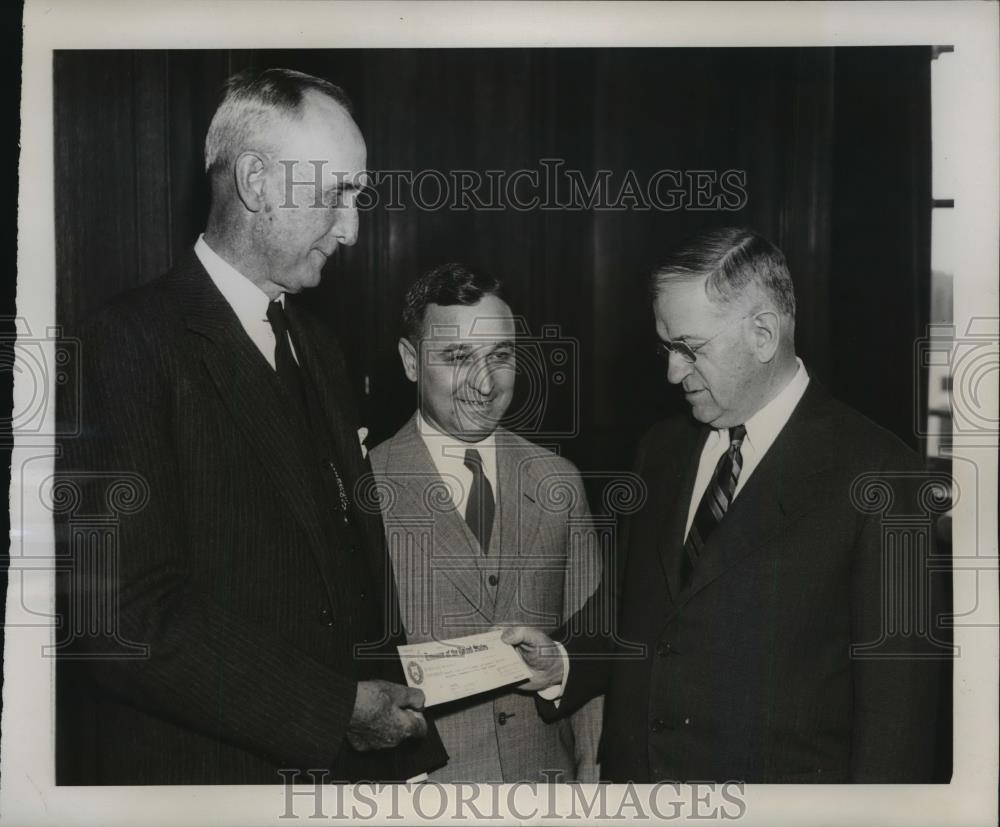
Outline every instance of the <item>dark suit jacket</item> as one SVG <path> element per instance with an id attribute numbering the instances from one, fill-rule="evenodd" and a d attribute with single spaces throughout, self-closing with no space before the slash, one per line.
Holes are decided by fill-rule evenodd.
<path id="1" fill-rule="evenodd" d="M 698 461 L 709 430 L 685 417 L 654 426 L 640 447 L 636 469 L 648 486 L 648 503 L 627 522 L 617 643 L 607 634 L 561 634 L 572 658 L 568 684 L 559 710 L 540 701 L 544 715 L 567 714 L 594 694 L 607 690 L 601 758 L 603 776 L 611 781 L 880 782 L 920 782 L 933 780 L 937 711 L 948 647 L 925 632 L 944 583 L 925 566 L 930 523 L 912 495 L 922 467 L 917 457 L 888 433 L 827 395 L 813 379 L 792 416 L 706 544 L 689 588 L 680 592 L 676 574 Z M 897 545 L 884 531 L 916 539 L 916 546 Z M 640 645 L 644 654 L 627 656 L 622 641 Z M 596 652 L 616 655 L 595 660 L 581 657 Z"/>
<path id="2" fill-rule="evenodd" d="M 376 677 L 405 682 L 394 648 L 401 630 L 386 628 L 396 596 L 378 512 L 352 507 L 353 528 L 341 521 L 330 458 L 341 473 L 348 495 L 369 467 L 360 450 L 357 418 L 341 354 L 324 327 L 289 296 L 286 307 L 296 349 L 325 417 L 323 439 L 316 439 L 192 252 L 166 276 L 121 296 L 86 326 L 81 335 L 81 437 L 64 441 L 59 473 L 62 490 L 76 497 L 58 514 L 68 572 L 60 579 L 65 641 L 58 677 L 58 783 L 281 783 L 278 768 L 329 771 L 328 780 L 402 780 L 447 760 L 436 734 L 401 749 L 358 754 L 345 741 L 359 680 Z M 105 524 L 103 540 L 90 541 L 96 514 Z M 81 629 L 80 617 L 96 614 L 96 629 Z M 354 649 L 367 643 L 368 658 Z"/>

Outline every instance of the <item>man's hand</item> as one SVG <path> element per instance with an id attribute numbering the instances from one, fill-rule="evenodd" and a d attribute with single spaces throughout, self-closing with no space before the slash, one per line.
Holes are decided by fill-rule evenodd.
<path id="1" fill-rule="evenodd" d="M 423 737 L 427 732 L 427 724 L 421 711 L 424 705 L 424 694 L 421 690 L 381 680 L 371 680 L 358 682 L 355 706 L 347 732 L 347 740 L 355 750 L 364 751 L 394 747 L 409 737 Z"/>
<path id="2" fill-rule="evenodd" d="M 532 627 L 516 626 L 505 629 L 501 639 L 516 648 L 522 659 L 532 672 L 532 677 L 525 683 L 519 684 L 517 689 L 531 691 L 543 690 L 551 686 L 561 684 L 563 676 L 563 664 L 561 655 L 555 643 L 544 632 Z"/>

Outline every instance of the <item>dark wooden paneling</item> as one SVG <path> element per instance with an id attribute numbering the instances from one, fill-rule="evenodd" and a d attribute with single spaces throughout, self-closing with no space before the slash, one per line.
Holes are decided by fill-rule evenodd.
<path id="1" fill-rule="evenodd" d="M 369 367 L 370 393 L 367 409 L 373 440 L 380 440 L 392 434 L 415 407 L 415 389 L 402 375 L 396 344 L 400 331 L 400 311 L 406 287 L 416 276 L 421 266 L 421 222 L 411 203 L 404 200 L 406 190 L 384 183 L 377 190 L 382 201 L 363 215 L 363 239 L 370 252 L 374 284 L 381 301 L 371 304 L 375 319 L 372 326 L 373 338 L 367 351 L 373 355 Z M 381 141 L 369 140 L 370 165 L 374 170 L 386 172 L 423 169 L 417 164 L 422 144 L 436 140 L 447 124 L 428 118 L 422 98 L 428 91 L 421 72 L 422 53 L 416 50 L 387 52 L 366 74 L 365 97 L 369 100 L 368 113 L 369 134 L 381 136 Z M 402 209 L 388 208 L 390 200 L 407 205 Z M 422 141 L 416 138 L 422 126 L 426 131 Z"/>
<path id="2" fill-rule="evenodd" d="M 204 142 L 207 129 L 219 99 L 223 84 L 231 69 L 227 53 L 212 51 L 168 52 L 168 88 L 169 144 L 167 148 L 170 193 L 169 238 L 172 259 L 191 247 L 206 225 L 209 206 L 209 187 L 204 171 Z"/>
<path id="3" fill-rule="evenodd" d="M 671 243 L 707 226 L 740 222 L 757 228 L 785 249 L 799 296 L 798 342 L 809 365 L 833 390 L 899 432 L 908 433 L 913 384 L 911 343 L 926 315 L 928 210 L 920 198 L 929 188 L 927 54 L 896 49 L 499 50 L 337 50 L 118 52 L 59 52 L 55 59 L 57 283 L 59 320 L 72 323 L 121 290 L 155 276 L 203 230 L 209 206 L 202 159 L 204 136 L 225 77 L 242 68 L 282 65 L 330 78 L 352 95 L 373 170 L 441 171 L 538 170 L 542 158 L 558 158 L 590 180 L 602 169 L 610 173 L 613 193 L 630 172 L 642 183 L 658 170 L 745 170 L 748 200 L 740 210 L 496 210 L 422 209 L 403 191 L 403 210 L 389 211 L 384 202 L 361 215 L 360 243 L 335 255 L 313 300 L 344 344 L 358 389 L 372 389 L 362 402 L 376 439 L 390 433 L 413 409 L 413 389 L 401 375 L 395 349 L 401 300 L 407 285 L 427 266 L 460 259 L 492 271 L 507 283 L 514 307 L 535 334 L 550 325 L 575 342 L 580 381 L 579 438 L 564 441 L 564 450 L 587 467 L 625 467 L 637 433 L 666 412 L 684 407 L 650 350 L 654 337 L 645 277 Z M 544 420 L 551 430 L 573 417 L 555 398 Z M 904 322 L 886 332 L 886 307 Z"/>
<path id="4" fill-rule="evenodd" d="M 784 157 L 788 173 L 784 183 L 784 195 L 779 212 L 776 241 L 785 254 L 794 280 L 797 298 L 796 339 L 798 352 L 814 374 L 827 384 L 836 354 L 830 339 L 830 281 L 831 227 L 830 215 L 833 187 L 834 49 L 794 50 L 785 75 L 789 114 L 787 149 Z"/>
<path id="5" fill-rule="evenodd" d="M 120 291 L 137 284 L 137 256 L 136 185 L 132 55 L 128 52 L 57 52 L 54 56 L 55 112 L 55 183 L 57 290 L 57 310 L 60 323 L 71 326 Z"/>
<path id="6" fill-rule="evenodd" d="M 926 383 L 925 371 L 917 371 L 914 358 L 915 338 L 925 334 L 930 302 L 930 95 L 917 93 L 929 89 L 930 48 L 906 47 L 895 50 L 852 48 L 837 52 L 835 87 L 853 92 L 839 95 L 834 137 L 836 184 L 832 208 L 831 325 L 832 385 L 842 398 L 914 446 L 920 447 L 913 420 L 926 421 L 926 411 L 915 410 L 917 383 Z"/>
<path id="7" fill-rule="evenodd" d="M 169 227 L 170 206 L 170 175 L 168 145 L 170 133 L 168 117 L 168 56 L 162 52 L 135 52 L 134 57 L 134 125 L 136 188 L 135 208 L 138 279 L 143 282 L 151 280 L 165 271 L 171 263 Z"/>

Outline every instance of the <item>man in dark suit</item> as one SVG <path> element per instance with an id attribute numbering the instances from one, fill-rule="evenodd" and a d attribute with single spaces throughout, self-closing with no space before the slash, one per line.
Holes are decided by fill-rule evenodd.
<path id="1" fill-rule="evenodd" d="M 84 328 L 81 335 L 82 437 L 65 441 L 59 482 L 78 502 L 62 522 L 69 563 L 61 591 L 65 636 L 59 675 L 59 783 L 160 784 L 282 783 L 281 770 L 315 770 L 321 780 L 405 780 L 446 762 L 446 754 L 422 715 L 423 693 L 406 687 L 394 647 L 400 630 L 389 627 L 396 597 L 379 518 L 354 503 L 355 484 L 369 470 L 342 355 L 329 333 L 298 299 L 300 291 L 318 284 L 323 267 L 339 246 L 354 244 L 358 232 L 357 191 L 364 183 L 366 148 L 342 90 L 325 81 L 285 69 L 233 77 L 208 130 L 205 153 L 213 200 L 206 232 L 165 276 L 119 297 Z M 120 515 L 115 529 L 100 548 L 77 518 L 106 511 Z"/>
<path id="2" fill-rule="evenodd" d="M 729 229 L 707 233 L 678 249 L 653 276 L 654 315 L 669 382 L 682 386 L 693 416 L 661 422 L 644 437 L 636 466 L 648 488 L 648 501 L 626 525 L 624 571 L 617 628 L 586 635 L 587 622 L 570 623 L 554 637 L 564 649 L 557 656 L 548 637 L 530 628 L 505 633 L 536 671 L 530 687 L 563 686 L 559 701 L 538 701 L 547 717 L 568 714 L 596 692 L 607 691 L 601 756 L 602 774 L 611 781 L 924 782 L 934 778 L 939 695 L 948 647 L 935 634 L 933 620 L 942 578 L 928 576 L 927 547 L 893 535 L 873 512 L 889 507 L 894 520 L 914 514 L 913 489 L 921 470 L 921 460 L 891 435 L 827 394 L 809 374 L 794 350 L 794 295 L 784 256 L 766 240 L 747 230 Z M 620 643 L 639 644 L 640 655 L 631 655 Z"/>
<path id="3" fill-rule="evenodd" d="M 514 393 L 517 325 L 497 280 L 460 264 L 444 264 L 425 273 L 408 289 L 403 316 L 406 334 L 397 343 L 405 375 L 418 387 L 419 408 L 396 434 L 371 451 L 373 472 L 384 493 L 383 513 L 408 641 L 414 643 L 480 634 L 500 625 L 532 623 L 554 629 L 579 609 L 595 589 L 602 569 L 598 544 L 580 474 L 572 463 L 500 426 Z M 597 780 L 596 760 L 602 700 L 594 699 L 568 719 L 547 723 L 538 716 L 532 696 L 510 686 L 436 707 L 430 711 L 450 757 L 447 765 L 429 774 L 433 781 L 493 782 Z"/>

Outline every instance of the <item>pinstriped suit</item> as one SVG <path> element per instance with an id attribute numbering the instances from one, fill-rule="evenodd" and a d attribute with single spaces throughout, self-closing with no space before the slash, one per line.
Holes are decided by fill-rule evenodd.
<path id="1" fill-rule="evenodd" d="M 359 659 L 354 646 L 365 641 L 392 650 L 384 625 L 395 597 L 379 516 L 353 509 L 353 529 L 345 528 L 334 507 L 339 492 L 318 445 L 326 444 L 349 492 L 368 467 L 359 450 L 356 417 L 341 355 L 322 325 L 289 296 L 286 309 L 302 368 L 314 387 L 325 421 L 315 433 L 289 403 L 281 384 L 193 253 L 163 277 L 118 298 L 84 329 L 81 339 L 84 438 L 66 441 L 59 475 L 82 492 L 81 510 L 99 514 L 108 496 L 94 473 L 139 475 L 148 487 L 148 504 L 118 522 L 116 578 L 62 580 L 61 601 L 117 600 L 119 636 L 149 646 L 149 658 L 59 663 L 58 783 L 281 783 L 278 768 L 330 770 L 334 779 L 405 779 L 446 760 L 435 733 L 397 750 L 357 754 L 344 739 L 359 681 L 376 676 L 404 683 L 397 658 Z M 77 653 L 105 652 L 116 643 L 107 637 L 73 640 Z"/>
<path id="2" fill-rule="evenodd" d="M 497 430 L 497 510 L 488 554 L 484 555 L 462 515 L 456 510 L 418 430 L 415 416 L 398 433 L 371 452 L 372 468 L 383 494 L 382 505 L 391 556 L 399 588 L 402 616 L 410 643 L 480 633 L 496 625 L 528 623 L 552 630 L 580 607 L 599 582 L 601 560 L 592 538 L 590 514 L 579 474 L 571 463 L 505 430 Z M 430 775 L 433 780 L 471 782 L 545 780 L 544 769 L 562 772 L 561 780 L 596 779 L 596 752 L 602 700 L 597 698 L 570 719 L 546 725 L 537 714 L 532 696 L 507 687 L 430 710 L 449 754 L 449 764 Z"/>

